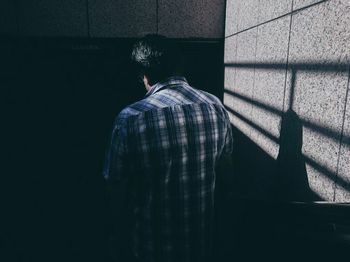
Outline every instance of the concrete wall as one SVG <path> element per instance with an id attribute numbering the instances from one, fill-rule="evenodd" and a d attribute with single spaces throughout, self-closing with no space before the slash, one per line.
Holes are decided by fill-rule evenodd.
<path id="1" fill-rule="evenodd" d="M 39 36 L 88 37 L 138 37 L 148 33 L 160 33 L 170 37 L 179 38 L 222 38 L 224 34 L 224 22 L 225 0 L 207 0 L 203 1 L 175 0 L 81 0 L 21 0 L 15 1 L 5 0 L 0 2 L 0 35 Z"/>
<path id="2" fill-rule="evenodd" d="M 225 86 L 224 103 L 229 108 L 232 124 L 278 164 L 282 161 L 285 169 L 278 169 L 279 173 L 288 172 L 285 157 L 303 162 L 309 189 L 322 200 L 341 202 L 350 200 L 350 113 L 349 82 L 350 40 L 350 1 L 346 0 L 311 1 L 305 0 L 227 0 L 225 39 Z M 281 121 L 282 117 L 290 120 L 291 115 L 295 122 L 282 126 Z M 259 182 L 269 178 L 267 174 L 261 173 Z M 296 129 L 299 124 L 302 128 L 299 133 Z M 299 142 L 302 147 L 298 152 Z M 254 158 L 250 164 L 254 166 Z"/>

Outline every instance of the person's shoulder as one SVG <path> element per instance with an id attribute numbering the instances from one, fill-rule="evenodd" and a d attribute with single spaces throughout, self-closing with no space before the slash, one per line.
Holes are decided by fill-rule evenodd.
<path id="1" fill-rule="evenodd" d="M 209 101 L 213 103 L 218 105 L 223 106 L 222 103 L 219 98 L 212 94 L 203 90 L 197 90 L 200 92 L 205 96 L 206 96 Z"/>
<path id="2" fill-rule="evenodd" d="M 147 100 L 149 100 L 149 98 L 145 98 L 141 100 L 140 100 L 129 105 L 122 109 L 118 115 L 116 121 L 117 124 L 122 124 L 126 123 L 129 119 L 137 117 L 141 115 L 145 112 L 152 109 L 151 103 Z"/>
<path id="3" fill-rule="evenodd" d="M 204 97 L 205 97 L 205 103 L 215 110 L 219 117 L 220 116 L 225 122 L 229 121 L 229 118 L 228 113 L 224 105 L 220 99 L 216 96 L 206 91 L 197 89 L 198 92 Z"/>
<path id="4" fill-rule="evenodd" d="M 137 103 L 133 103 L 133 104 L 127 106 L 119 112 L 115 121 L 115 125 L 120 125 L 118 126 L 125 124 L 129 118 L 134 117 L 132 116 L 136 116 L 141 113 L 140 112 L 135 105 Z"/>
<path id="5" fill-rule="evenodd" d="M 202 102 L 203 103 L 205 103 L 217 106 L 223 108 L 225 108 L 224 107 L 220 99 L 216 96 L 210 93 L 203 90 L 192 87 L 190 88 L 196 91 L 195 92 L 199 98 Z"/>

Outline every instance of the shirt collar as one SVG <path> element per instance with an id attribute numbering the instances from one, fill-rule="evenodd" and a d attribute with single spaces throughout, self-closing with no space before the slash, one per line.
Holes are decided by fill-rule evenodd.
<path id="1" fill-rule="evenodd" d="M 188 83 L 185 77 L 177 76 L 172 76 L 174 77 L 170 77 L 163 81 L 157 83 L 152 86 L 150 90 L 146 93 L 146 97 L 147 97 L 171 85 L 179 85 L 188 84 Z"/>

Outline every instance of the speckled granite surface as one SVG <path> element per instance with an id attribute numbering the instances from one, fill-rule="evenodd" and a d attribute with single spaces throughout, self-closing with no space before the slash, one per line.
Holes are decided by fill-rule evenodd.
<path id="1" fill-rule="evenodd" d="M 349 112 L 345 114 L 344 134 L 342 138 L 342 131 L 345 110 L 350 111 L 350 105 L 345 106 L 349 75 L 348 68 L 350 57 L 350 2 L 346 0 L 312 1 L 294 0 L 294 10 L 307 7 L 293 14 L 287 14 L 291 7 L 291 1 L 270 1 L 266 0 L 241 2 L 232 0 L 228 3 L 226 26 L 226 36 L 236 33 L 237 51 L 236 62 L 246 62 L 255 65 L 251 68 L 226 68 L 225 82 L 231 83 L 228 89 L 241 95 L 241 99 L 227 99 L 236 111 L 240 111 L 251 123 L 243 127 L 237 120 L 237 126 L 241 131 L 269 154 L 276 158 L 279 127 L 279 118 L 275 115 L 283 108 L 285 112 L 291 107 L 297 114 L 303 126 L 302 153 L 311 190 L 320 198 L 329 201 L 350 201 L 349 130 Z M 260 69 L 261 65 L 274 63 L 274 67 L 284 66 L 287 56 L 289 65 L 287 72 L 273 68 Z M 232 50 L 228 48 L 233 40 L 229 36 L 226 40 L 226 58 L 231 57 Z M 284 14 L 288 15 L 261 25 L 257 25 Z M 246 37 L 255 31 L 255 37 Z M 262 128 L 257 131 L 252 125 Z M 321 2 L 311 7 L 310 4 Z M 292 24 L 289 23 L 292 16 Z"/>
<path id="2" fill-rule="evenodd" d="M 293 7 L 294 10 L 301 8 L 317 3 L 324 1 L 325 0 L 294 0 Z"/>
<path id="3" fill-rule="evenodd" d="M 341 148 L 340 154 L 338 174 L 336 189 L 335 194 L 335 201 L 340 202 L 350 202 L 350 100 L 349 91 L 350 87 L 348 84 L 348 95 L 347 99 L 345 119 L 343 133 Z"/>
<path id="4" fill-rule="evenodd" d="M 275 137 L 279 138 L 281 115 L 277 113 L 283 111 L 283 105 L 285 81 L 288 44 L 288 34 L 290 23 L 290 15 L 281 19 L 263 25 L 258 28 L 257 49 L 255 62 L 256 66 L 254 80 L 253 100 L 274 110 L 268 110 L 260 106 L 253 106 L 252 115 L 252 121 Z M 278 144 L 259 132 L 255 132 L 253 136 L 257 144 L 261 147 L 272 157 L 276 160 L 278 153 Z M 277 64 L 275 68 L 267 69 L 262 68 L 273 63 Z"/>
<path id="5" fill-rule="evenodd" d="M 289 60 L 290 65 L 301 63 L 306 64 L 313 63 L 312 70 L 300 70 L 296 66 L 295 81 L 294 86 L 291 82 L 287 83 L 286 96 L 294 89 L 294 101 L 291 108 L 305 121 L 303 137 L 303 153 L 306 157 L 307 171 L 311 188 L 320 194 L 322 198 L 330 201 L 334 200 L 334 190 L 339 152 L 339 145 L 345 107 L 345 98 L 349 72 L 330 68 L 327 63 L 342 64 L 347 59 L 350 48 L 349 43 L 349 35 L 350 11 L 344 16 L 344 11 L 349 8 L 350 4 L 345 5 L 343 1 L 330 1 L 304 10 L 294 15 L 291 31 L 291 36 Z M 286 101 L 291 98 L 287 96 Z"/>
<path id="6" fill-rule="evenodd" d="M 259 17 L 258 22 L 259 24 L 278 17 L 286 14 L 291 12 L 292 8 L 292 0 L 259 0 Z"/>
<path id="7" fill-rule="evenodd" d="M 18 10 L 20 34 L 26 36 L 57 36 L 80 37 L 84 37 L 88 35 L 86 0 L 69 0 L 65 1 L 55 0 L 18 0 Z"/>
<path id="8" fill-rule="evenodd" d="M 156 0 L 146 0 L 142 1 L 134 0 L 89 0 L 90 28 L 91 36 L 96 37 L 139 37 L 147 34 L 156 33 L 157 27 L 157 18 L 156 11 L 157 7 Z"/>
<path id="9" fill-rule="evenodd" d="M 159 0 L 158 21 L 159 33 L 170 37 L 187 38 L 191 37 L 200 38 L 221 38 L 224 34 L 223 30 L 224 26 L 225 8 L 225 0 L 204 0 L 200 1 L 194 0 L 179 0 L 175 1 L 171 0 Z"/>

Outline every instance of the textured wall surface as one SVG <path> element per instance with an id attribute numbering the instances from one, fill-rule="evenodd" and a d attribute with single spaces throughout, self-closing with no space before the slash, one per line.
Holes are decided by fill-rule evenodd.
<path id="1" fill-rule="evenodd" d="M 309 189 L 319 200 L 336 201 L 350 201 L 350 140 L 350 131 L 349 72 L 350 50 L 350 2 L 346 0 L 309 1 L 305 0 L 252 0 L 246 1 L 228 0 L 226 12 L 225 43 L 225 87 L 224 102 L 229 109 L 233 125 L 276 162 L 276 166 L 283 164 L 286 169 L 288 160 L 302 163 Z M 296 123 L 287 125 L 288 129 L 283 129 L 281 120 L 291 116 L 291 111 Z M 300 133 L 296 130 L 299 123 L 302 127 Z M 279 168 L 277 172 L 282 173 L 287 170 Z M 261 173 L 260 182 L 267 174 Z M 302 147 L 298 152 L 299 142 Z"/>
<path id="2" fill-rule="evenodd" d="M 89 8 L 90 32 L 92 37 L 138 37 L 148 33 L 156 33 L 157 27 L 157 16 L 156 12 L 157 6 L 157 0 L 144 0 L 146 1 L 132 0 L 89 0 Z"/>
<path id="3" fill-rule="evenodd" d="M 19 26 L 19 31 L 20 35 L 29 36 L 52 36 L 83 37 L 88 35 L 87 14 L 86 0 L 67 0 L 63 1 L 59 0 L 19 0 L 17 6 L 17 14 Z"/>
<path id="4" fill-rule="evenodd" d="M 203 1 L 187 0 L 127 0 L 52 0 L 21 0 L 15 1 L 5 0 L 0 2 L 0 35 L 14 35 L 19 31 L 19 36 L 51 36 L 74 37 L 137 37 L 152 33 L 160 33 L 169 37 L 178 38 L 222 38 L 224 34 L 225 0 L 207 0 Z"/>
<path id="5" fill-rule="evenodd" d="M 336 185 L 336 191 L 335 200 L 341 202 L 349 202 L 350 196 L 350 177 L 349 173 L 350 167 L 350 98 L 348 95 L 347 100 L 345 118 L 343 133 L 343 136 L 341 141 L 340 160 L 339 158 L 338 182 Z"/>
<path id="6" fill-rule="evenodd" d="M 159 33 L 171 37 L 175 37 L 186 38 L 191 37 L 214 38 L 219 38 L 223 37 L 225 11 L 225 0 L 204 0 L 200 1 L 194 0 L 158 0 L 158 27 Z"/>

